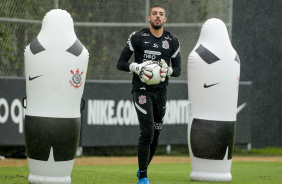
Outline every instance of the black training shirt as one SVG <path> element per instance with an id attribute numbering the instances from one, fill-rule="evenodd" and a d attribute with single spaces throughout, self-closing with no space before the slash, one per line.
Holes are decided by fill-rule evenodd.
<path id="1" fill-rule="evenodd" d="M 129 67 L 130 63 L 128 62 L 134 51 L 135 62 L 139 64 L 143 62 L 151 60 L 155 63 L 160 64 L 161 59 L 164 59 L 168 65 L 168 66 L 172 67 L 173 71 L 172 76 L 176 77 L 180 76 L 181 72 L 180 46 L 178 38 L 174 35 L 169 32 L 164 30 L 163 35 L 158 38 L 151 34 L 149 27 L 138 31 L 134 32 L 130 35 L 126 45 L 122 52 L 117 64 L 117 69 L 130 72 Z M 133 77 L 132 82 L 133 86 L 133 90 L 142 88 L 140 89 L 152 90 L 158 88 L 165 88 L 168 84 L 168 76 L 165 81 L 159 84 L 155 85 L 147 85 L 141 81 L 137 74 L 133 73 Z"/>

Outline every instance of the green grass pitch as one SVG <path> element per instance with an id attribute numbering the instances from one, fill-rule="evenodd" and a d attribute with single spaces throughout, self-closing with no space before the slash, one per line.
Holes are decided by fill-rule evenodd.
<path id="1" fill-rule="evenodd" d="M 105 166 L 74 166 L 71 176 L 72 180 L 72 184 L 137 184 L 136 170 L 137 172 L 137 165 L 107 165 Z M 233 162 L 231 170 L 232 178 L 231 182 L 226 182 L 224 183 L 237 184 L 282 184 L 282 162 Z M 148 176 L 152 184 L 206 184 L 216 183 L 214 182 L 198 182 L 192 181 L 189 177 L 191 170 L 191 163 L 184 163 L 182 164 L 150 164 L 148 171 Z M 27 178 L 29 173 L 28 167 L 0 167 L 0 184 L 28 184 Z"/>

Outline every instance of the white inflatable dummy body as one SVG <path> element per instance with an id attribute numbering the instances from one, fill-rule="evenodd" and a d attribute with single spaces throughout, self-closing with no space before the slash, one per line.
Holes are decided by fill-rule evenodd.
<path id="1" fill-rule="evenodd" d="M 232 160 L 232 152 L 234 144 L 235 134 L 236 111 L 237 105 L 240 68 L 240 63 L 238 55 L 232 46 L 229 39 L 227 29 L 224 23 L 218 19 L 213 18 L 206 21 L 202 27 L 199 39 L 196 45 L 188 57 L 188 90 L 190 106 L 190 117 L 188 125 L 188 144 L 191 161 L 192 171 L 189 177 L 193 180 L 206 181 L 230 181 L 232 177 L 230 172 Z"/>
<path id="2" fill-rule="evenodd" d="M 69 13 L 63 10 L 57 9 L 47 13 L 43 20 L 41 30 L 37 37 L 27 46 L 24 53 L 25 57 L 26 90 L 27 98 L 25 123 L 24 127 L 25 131 L 25 141 L 29 167 L 30 173 L 28 179 L 30 183 L 71 183 L 70 175 L 73 167 L 74 159 L 79 139 L 81 120 L 80 106 L 86 77 L 89 55 L 88 51 L 80 42 L 76 36 L 74 29 L 73 21 Z"/>

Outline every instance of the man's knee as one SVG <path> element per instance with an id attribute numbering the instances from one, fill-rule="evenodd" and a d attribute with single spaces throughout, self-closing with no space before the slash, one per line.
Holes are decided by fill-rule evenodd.
<path id="1" fill-rule="evenodd" d="M 143 132 L 142 132 L 140 137 L 140 141 L 138 141 L 142 144 L 150 145 L 153 141 L 154 137 L 154 131 L 152 130 L 148 130 Z"/>

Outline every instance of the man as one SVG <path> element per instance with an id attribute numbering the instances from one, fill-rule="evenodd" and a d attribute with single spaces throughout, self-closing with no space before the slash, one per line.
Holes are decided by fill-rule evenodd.
<path id="1" fill-rule="evenodd" d="M 150 10 L 148 20 L 150 23 L 150 27 L 134 32 L 130 35 L 126 45 L 122 52 L 117 64 L 117 68 L 120 70 L 133 73 L 132 86 L 133 84 L 132 92 L 134 105 L 137 112 L 141 132 L 138 145 L 138 159 L 139 169 L 136 176 L 139 178 L 138 184 L 148 184 L 150 183 L 147 177 L 147 168 L 153 156 L 158 145 L 159 137 L 165 115 L 167 87 L 170 76 L 176 77 L 180 76 L 181 72 L 180 45 L 178 38 L 172 34 L 163 29 L 163 25 L 167 19 L 165 15 L 165 9 L 159 5 L 155 5 Z M 161 67 L 161 82 L 156 85 L 147 85 L 146 83 L 152 75 L 152 67 L 149 65 L 153 63 L 158 63 Z M 135 62 L 130 64 L 128 62 L 134 51 L 135 57 Z M 171 62 L 172 66 L 169 67 Z"/>

